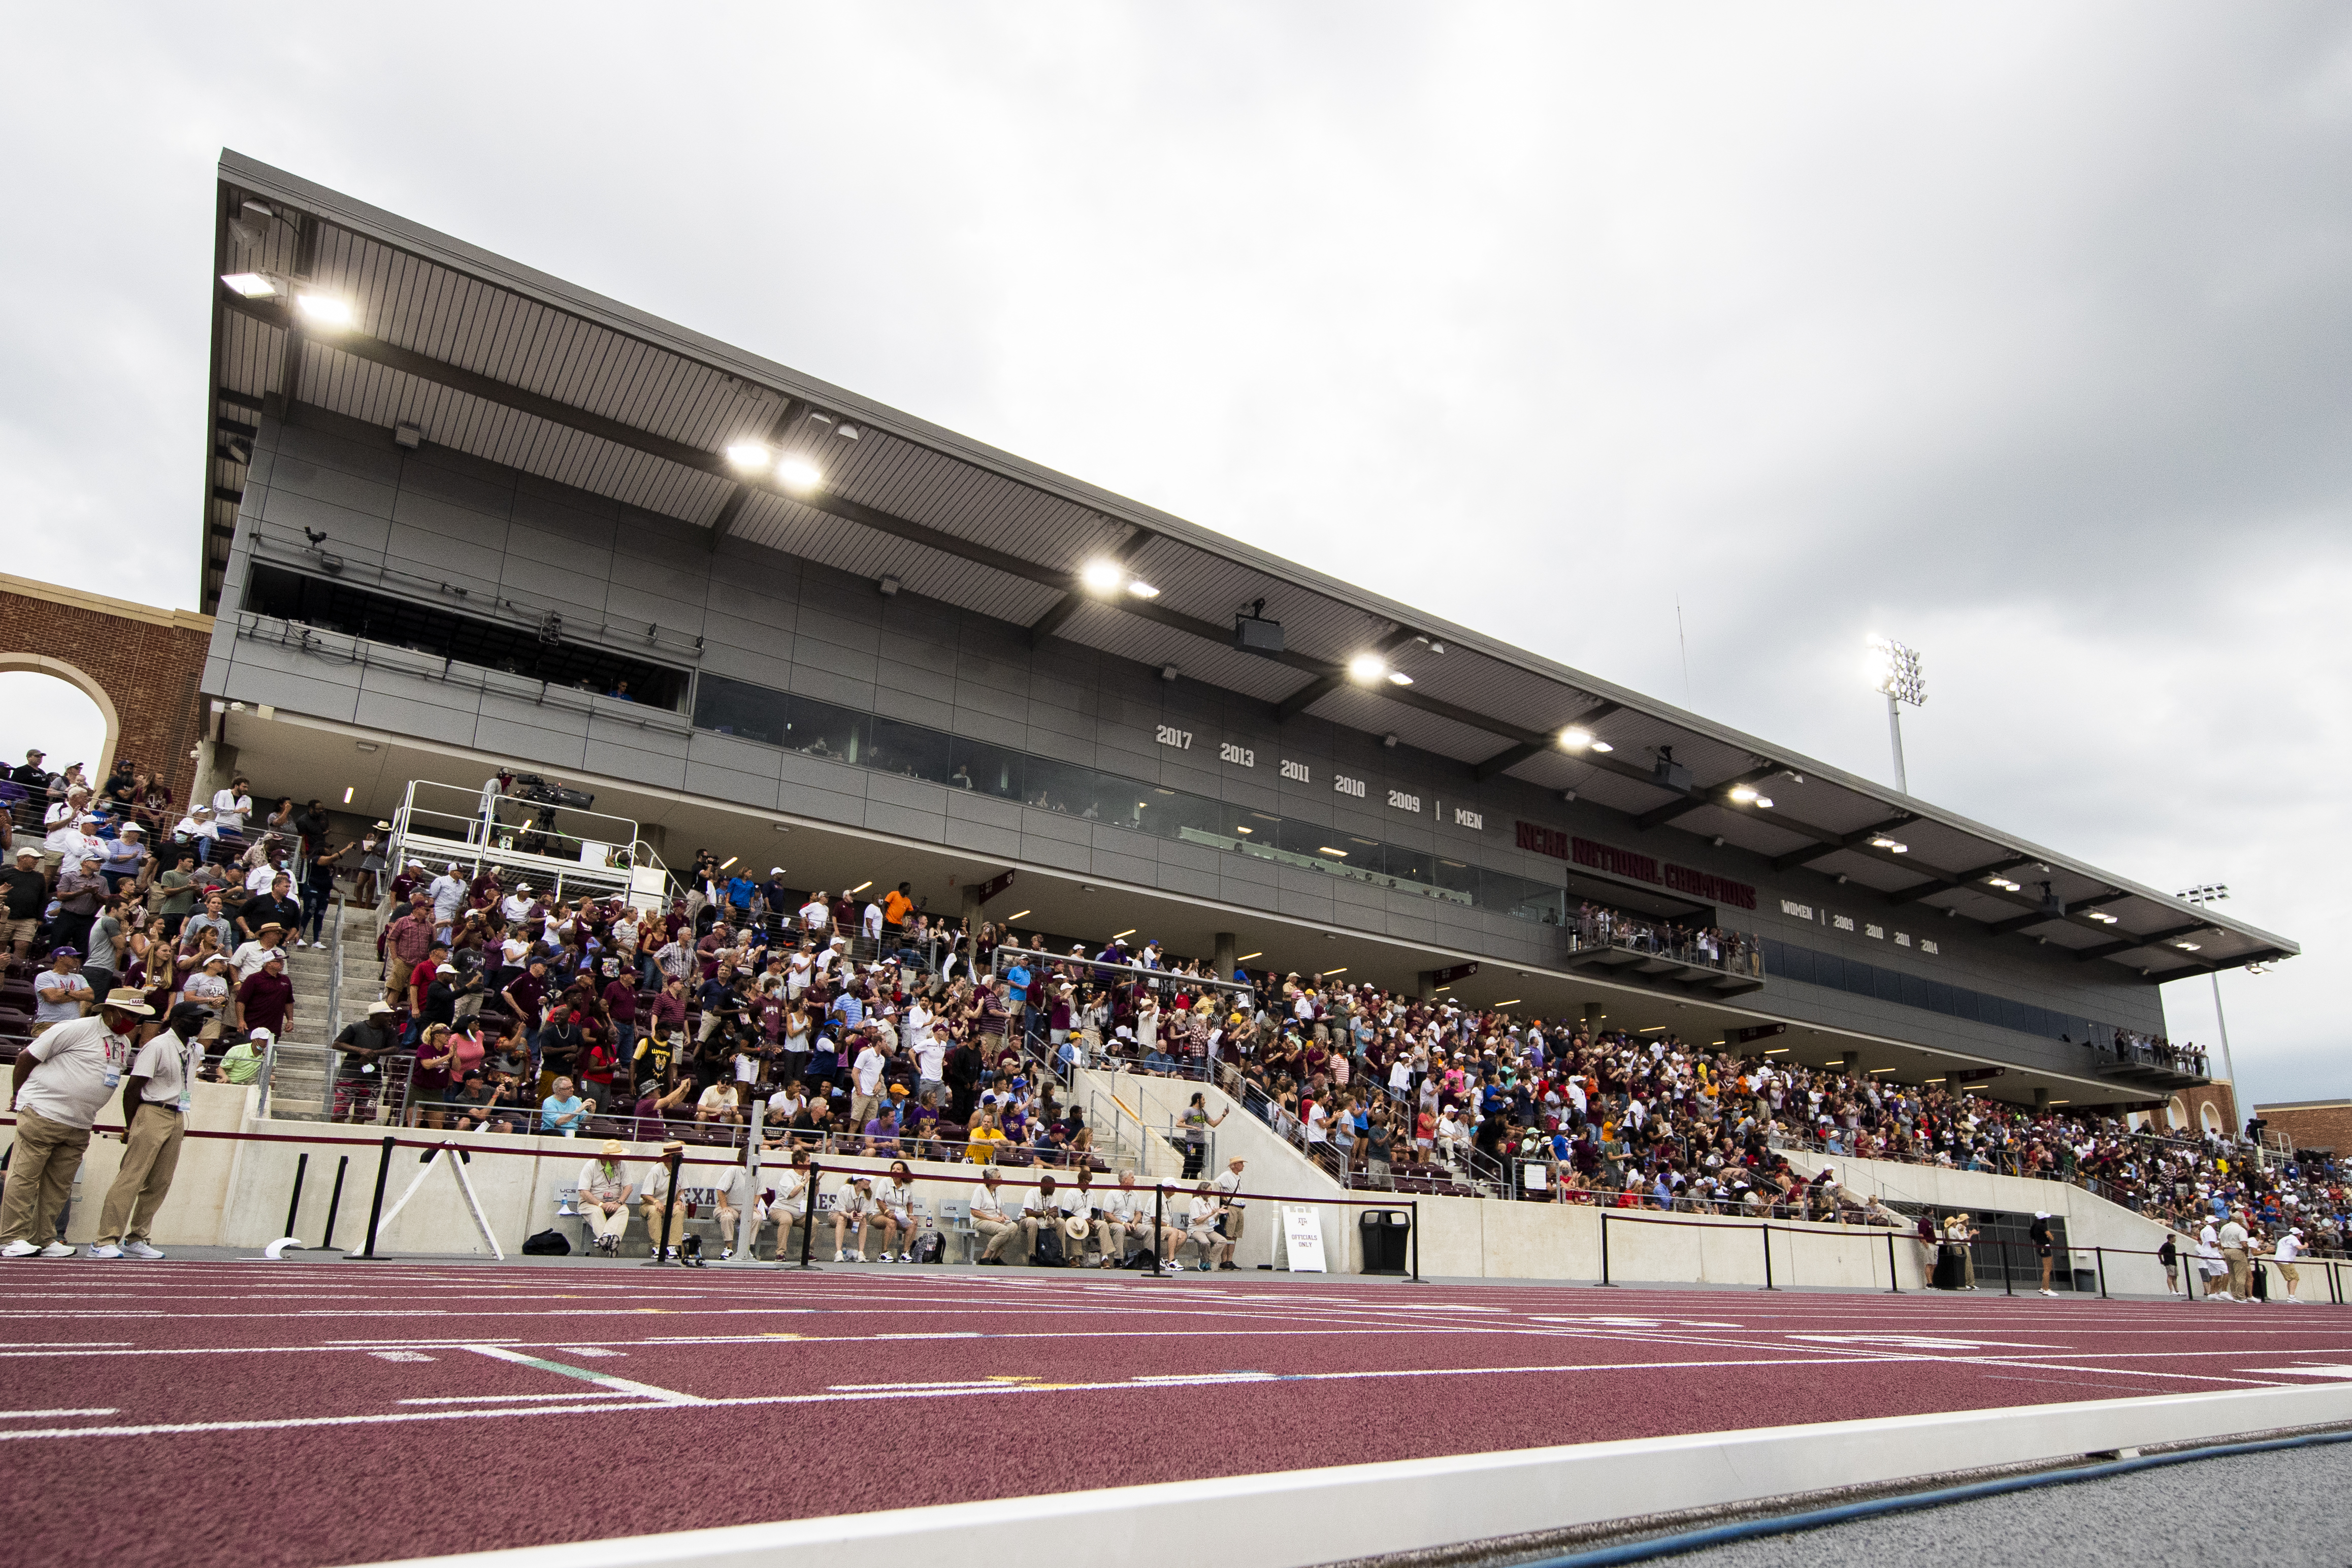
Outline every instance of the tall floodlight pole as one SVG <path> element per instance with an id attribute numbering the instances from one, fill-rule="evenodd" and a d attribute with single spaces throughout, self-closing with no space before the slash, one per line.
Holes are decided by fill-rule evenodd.
<path id="1" fill-rule="evenodd" d="M 1909 794 L 1900 730 L 1900 708 L 1905 702 L 1916 707 L 1925 705 L 1925 688 L 1920 656 L 1916 650 L 1897 642 L 1874 636 L 1869 640 L 1868 672 L 1873 687 L 1886 697 L 1896 787 L 1899 793 Z"/>
<path id="2" fill-rule="evenodd" d="M 2215 1004 L 2224 1076 L 2234 1086 L 2234 1066 L 2231 1052 L 2219 984 L 2219 972 L 2216 968 L 2210 975 Z M 2230 899 L 2230 890 L 2225 884 L 2204 884 L 2181 890 L 2177 897 L 2192 905 L 2204 906 Z"/>

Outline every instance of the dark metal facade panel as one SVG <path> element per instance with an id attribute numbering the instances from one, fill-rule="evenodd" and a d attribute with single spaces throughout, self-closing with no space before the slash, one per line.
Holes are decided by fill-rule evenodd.
<path id="1" fill-rule="evenodd" d="M 1308 714 L 1350 728 L 1377 734 L 1396 733 L 1402 743 L 1470 764 L 1482 760 L 1505 742 L 1501 738 L 1445 717 L 1385 701 L 1376 691 L 1350 684 L 1342 684 L 1308 707 Z"/>

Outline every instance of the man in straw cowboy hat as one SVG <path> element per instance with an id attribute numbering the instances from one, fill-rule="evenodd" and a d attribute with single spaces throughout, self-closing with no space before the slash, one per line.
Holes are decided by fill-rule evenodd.
<path id="1" fill-rule="evenodd" d="M 58 1221 L 69 1198 L 74 1173 L 91 1138 L 91 1126 L 100 1110 L 120 1089 L 135 1050 L 140 1023 L 155 1016 L 139 990 L 119 987 L 109 992 L 95 1015 L 58 1025 L 19 1050 L 13 1069 L 13 1100 L 17 1118 L 16 1137 L 0 1206 L 0 1258 L 71 1257 L 75 1249 L 66 1245 Z"/>
<path id="2" fill-rule="evenodd" d="M 628 1151 L 620 1141 L 607 1140 L 601 1146 L 598 1157 L 583 1163 L 576 1181 L 579 1211 L 590 1228 L 593 1248 L 604 1256 L 616 1256 L 629 1223 L 629 1204 L 633 1189 L 623 1163 Z"/>

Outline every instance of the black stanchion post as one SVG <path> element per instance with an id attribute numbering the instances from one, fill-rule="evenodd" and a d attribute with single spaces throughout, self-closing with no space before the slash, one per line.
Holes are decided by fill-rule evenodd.
<path id="1" fill-rule="evenodd" d="M 1900 1293 L 1897 1271 L 1897 1258 L 1895 1243 L 1894 1235 L 1890 1230 L 1885 1237 L 1889 1266 L 1890 1284 L 1890 1293 Z"/>
<path id="2" fill-rule="evenodd" d="M 1412 1200 L 1410 1205 L 1411 1211 L 1412 1282 L 1422 1282 L 1418 1264 L 1418 1243 L 1419 1234 L 1417 1200 Z"/>
<path id="3" fill-rule="evenodd" d="M 2104 1270 L 2104 1248 L 2094 1246 L 2095 1260 L 2099 1281 L 2101 1299 L 2109 1299 L 2108 1290 Z"/>
<path id="4" fill-rule="evenodd" d="M 1770 1228 L 1769 1223 L 1759 1226 L 1763 1244 L 1765 1283 L 1762 1289 L 1773 1291 L 1776 1288 L 1774 1283 L 1769 1243 Z"/>
<path id="5" fill-rule="evenodd" d="M 1164 1204 L 1166 1190 L 1165 1184 L 1158 1184 L 1154 1189 L 1154 1228 L 1151 1239 L 1152 1263 L 1150 1272 L 1152 1278 L 1163 1278 L 1161 1263 L 1164 1230 Z"/>
<path id="6" fill-rule="evenodd" d="M 679 1205 L 680 1179 L 684 1151 L 680 1149 L 668 1155 L 666 1162 L 667 1179 L 660 1213 L 660 1232 L 647 1266 L 662 1266 L 671 1249 L 672 1216 Z"/>
<path id="7" fill-rule="evenodd" d="M 334 1181 L 331 1192 L 330 1206 L 321 1244 L 321 1249 L 331 1249 L 332 1237 L 339 1209 L 340 1195 L 349 1163 L 349 1155 L 339 1157 Z"/>
<path id="8" fill-rule="evenodd" d="M 391 1134 L 383 1138 L 378 1171 L 375 1179 L 362 1258 L 374 1261 L 376 1256 L 377 1235 L 388 1175 L 389 1162 L 396 1141 Z"/>
<path id="9" fill-rule="evenodd" d="M 822 1163 L 812 1157 L 803 1195 L 803 1238 L 799 1266 L 803 1270 L 812 1268 L 811 1251 Z"/>
<path id="10" fill-rule="evenodd" d="M 300 1201 L 307 1173 L 308 1152 L 304 1151 L 298 1157 L 298 1164 L 286 1224 L 280 1236 L 294 1237 Z"/>
<path id="11" fill-rule="evenodd" d="M 1601 1211 L 1600 1217 L 1601 1268 L 1600 1285 L 1606 1288 L 1612 1285 L 1608 1227 L 1610 1215 L 1605 1208 Z"/>
<path id="12" fill-rule="evenodd" d="M 2005 1239 L 1996 1242 L 2000 1250 L 2000 1259 L 2003 1275 L 2005 1295 L 2013 1296 L 2012 1272 L 2010 1261 L 2010 1248 L 2011 1244 Z"/>

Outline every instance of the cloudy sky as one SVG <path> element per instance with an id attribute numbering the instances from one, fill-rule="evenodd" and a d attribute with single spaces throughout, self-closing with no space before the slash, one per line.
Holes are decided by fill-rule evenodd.
<path id="1" fill-rule="evenodd" d="M 743 9 L 424 5 L 246 24 L 214 8 L 57 6 L 13 17 L 9 190 L 19 241 L 0 254 L 0 444 L 14 569 L 164 605 L 193 605 L 205 433 L 213 163 L 224 144 L 954 428 L 1857 772 L 1889 777 L 1884 710 L 1857 674 L 1872 631 L 1924 649 L 1931 698 L 1906 729 L 1912 788 L 1927 798 L 2162 888 L 2225 880 L 2234 913 L 2304 942 L 2304 958 L 2222 984 L 2244 1089 L 2255 1100 L 2352 1093 L 2351 1011 L 2332 994 L 2352 925 L 2345 908 L 2352 526 L 2352 14 L 2326 5 L 761 5 Z M 2212 993 L 2202 981 L 2167 989 L 2175 1037 L 2213 1038 Z M 1 683 L 5 728 L 72 725 Z"/>

